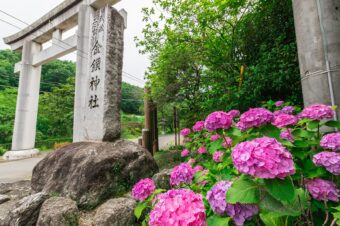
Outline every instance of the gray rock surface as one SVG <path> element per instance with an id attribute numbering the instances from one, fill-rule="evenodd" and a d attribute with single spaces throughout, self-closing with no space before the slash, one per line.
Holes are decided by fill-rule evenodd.
<path id="1" fill-rule="evenodd" d="M 0 205 L 0 226 L 4 225 L 4 222 L 10 211 L 14 209 L 18 201 L 24 197 L 29 196 L 31 193 L 31 185 L 30 181 L 18 181 L 20 182 L 12 183 L 1 183 L 0 186 L 0 194 L 7 196 L 11 199 L 1 204 Z"/>
<path id="2" fill-rule="evenodd" d="M 10 211 L 8 215 L 5 219 L 0 225 L 9 226 L 35 226 L 38 218 L 40 208 L 42 204 L 48 197 L 49 196 L 44 193 L 40 192 L 26 197 L 20 200 L 16 205 L 14 209 Z"/>
<path id="3" fill-rule="evenodd" d="M 106 202 L 97 209 L 96 212 L 95 217 L 94 215 L 93 225 L 100 226 L 130 226 L 134 224 L 134 209 L 136 205 L 136 203 L 133 199 L 125 198 L 118 198 L 114 199 L 111 199 Z"/>
<path id="4" fill-rule="evenodd" d="M 68 198 L 60 197 L 53 197 L 46 200 L 43 204 L 40 210 L 37 226 L 74 226 L 78 224 L 79 216 L 79 211 L 77 207 L 76 202 Z"/>
<path id="5" fill-rule="evenodd" d="M 86 142 L 74 143 L 62 148 L 59 150 L 48 155 L 34 168 L 32 178 L 32 189 L 36 192 L 44 191 L 48 194 L 52 192 L 60 194 L 62 196 L 67 196 L 75 200 L 80 208 L 87 209 L 92 209 L 109 198 L 118 196 L 123 194 L 130 189 L 132 185 L 142 178 L 150 177 L 158 172 L 158 166 L 148 151 L 140 146 L 130 141 L 119 140 L 113 143 L 93 142 Z"/>
<path id="6" fill-rule="evenodd" d="M 171 188 L 170 181 L 170 177 L 172 169 L 163 169 L 163 170 L 153 176 L 152 178 L 155 183 L 157 188 L 164 189 L 169 189 Z"/>
<path id="7" fill-rule="evenodd" d="M 1 195 L 0 193 L 0 205 L 10 200 L 10 196 L 6 195 Z"/>

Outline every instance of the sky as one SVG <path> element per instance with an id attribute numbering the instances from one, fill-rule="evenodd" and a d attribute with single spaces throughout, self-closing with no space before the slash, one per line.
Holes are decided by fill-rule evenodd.
<path id="1" fill-rule="evenodd" d="M 123 76 L 123 80 L 132 84 L 140 86 L 143 86 L 144 75 L 146 70 L 150 63 L 147 56 L 139 54 L 134 41 L 135 36 L 141 37 L 143 28 L 142 15 L 141 11 L 143 7 L 152 6 L 152 0 L 123 0 L 114 6 L 115 8 L 119 10 L 123 8 L 128 12 L 128 23 L 127 28 L 125 31 L 124 57 Z M 29 24 L 40 18 L 54 7 L 64 1 L 62 0 L 9 0 L 11 1 L 0 0 L 0 9 L 8 13 Z M 11 35 L 19 31 L 19 29 L 3 22 L 2 19 L 20 28 L 25 28 L 26 25 L 0 12 L 0 49 L 9 49 L 10 47 L 3 43 L 3 37 Z M 62 58 L 63 59 L 75 61 L 76 57 L 75 52 Z M 130 78 L 132 77 L 125 74 L 127 73 L 136 77 L 139 79 Z"/>

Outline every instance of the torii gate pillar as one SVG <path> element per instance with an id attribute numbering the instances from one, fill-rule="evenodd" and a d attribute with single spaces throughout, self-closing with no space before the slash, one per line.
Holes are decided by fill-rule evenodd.
<path id="1" fill-rule="evenodd" d="M 20 72 L 14 131 L 11 151 L 5 153 L 4 158 L 8 160 L 31 157 L 39 152 L 35 147 L 36 128 L 39 98 L 41 73 L 41 65 L 77 50 L 77 64 L 73 138 L 73 142 L 88 141 L 102 141 L 109 142 L 114 141 L 120 137 L 120 111 L 124 40 L 124 31 L 126 27 L 127 14 L 125 10 L 118 11 L 111 6 L 121 0 L 66 0 L 40 19 L 25 29 L 14 35 L 4 38 L 5 43 L 10 45 L 13 50 L 22 51 L 22 61 L 16 65 L 16 72 Z M 62 40 L 62 33 L 78 25 L 77 33 L 66 39 Z M 52 39 L 52 46 L 46 49 L 42 49 L 42 44 Z"/>

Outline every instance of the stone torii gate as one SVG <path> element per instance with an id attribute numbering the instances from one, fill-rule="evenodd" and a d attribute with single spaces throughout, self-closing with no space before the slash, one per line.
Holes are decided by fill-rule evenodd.
<path id="1" fill-rule="evenodd" d="M 36 129 L 41 75 L 41 65 L 75 51 L 77 52 L 76 85 L 74 115 L 73 141 L 112 141 L 120 137 L 120 111 L 123 56 L 124 43 L 123 38 L 127 22 L 127 14 L 125 10 L 117 12 L 112 6 L 121 0 L 66 0 L 28 27 L 14 35 L 4 38 L 4 42 L 11 46 L 11 50 L 22 52 L 22 61 L 15 65 L 15 71 L 20 73 L 14 130 L 11 150 L 5 154 L 4 159 L 17 159 L 31 157 L 39 152 L 35 148 Z M 78 25 L 78 31 L 72 36 L 63 40 L 63 33 Z M 42 45 L 52 39 L 52 46 L 43 50 Z"/>

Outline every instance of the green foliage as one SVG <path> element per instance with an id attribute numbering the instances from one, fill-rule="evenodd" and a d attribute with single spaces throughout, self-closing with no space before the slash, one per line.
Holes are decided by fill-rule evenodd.
<path id="1" fill-rule="evenodd" d="M 207 220 L 207 225 L 210 226 L 218 226 L 225 225 L 227 226 L 229 224 L 230 218 L 228 217 L 223 217 L 215 215 L 210 216 Z"/>
<path id="2" fill-rule="evenodd" d="M 276 199 L 282 202 L 286 202 L 288 203 L 294 200 L 295 194 L 294 186 L 292 182 L 289 178 L 285 178 L 287 179 L 278 179 L 264 180 L 264 186 L 267 190 L 270 195 L 271 195 Z"/>
<path id="3" fill-rule="evenodd" d="M 242 111 L 254 106 L 259 106 L 263 100 L 269 99 L 290 101 L 295 104 L 302 105 L 302 99 L 292 6 L 292 0 L 272 0 L 252 1 L 248 0 L 236 1 L 210 1 L 190 0 L 186 1 L 160 0 L 155 0 L 153 7 L 143 9 L 145 25 L 142 39 L 136 39 L 140 52 L 151 54 L 152 63 L 147 74 L 152 97 L 158 102 L 160 107 L 177 106 L 181 109 L 181 117 L 184 124 L 188 125 L 199 119 L 203 118 L 210 112 L 216 110 L 229 110 L 236 108 Z M 245 68 L 244 73 L 240 73 L 240 67 Z"/>
<path id="4" fill-rule="evenodd" d="M 258 203 L 260 199 L 260 194 L 258 186 L 254 181 L 246 177 L 243 177 L 239 179 L 235 181 L 234 181 L 231 187 L 228 191 L 226 197 L 227 202 L 234 204 L 237 203 L 246 203 L 244 204 Z"/>

